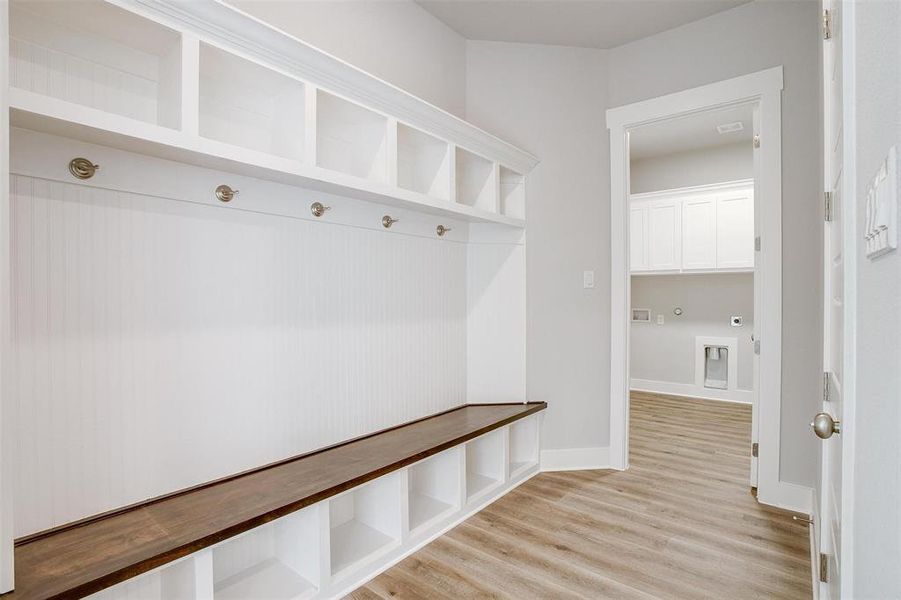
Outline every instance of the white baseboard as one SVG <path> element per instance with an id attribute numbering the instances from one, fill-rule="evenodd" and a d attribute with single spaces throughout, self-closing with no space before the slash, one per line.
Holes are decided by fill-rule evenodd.
<path id="1" fill-rule="evenodd" d="M 739 403 L 746 404 L 753 404 L 753 392 L 749 390 L 718 390 L 690 384 L 678 383 L 633 378 L 629 381 L 631 390 L 672 395 Z"/>
<path id="2" fill-rule="evenodd" d="M 779 481 L 776 485 L 763 487 L 758 490 L 758 502 L 791 511 L 811 515 L 813 508 L 813 490 L 808 487 L 788 482 Z"/>
<path id="3" fill-rule="evenodd" d="M 541 471 L 564 471 L 575 470 L 606 469 L 610 468 L 609 457 L 609 447 L 590 447 L 586 448 L 554 449 L 542 450 L 540 458 Z"/>

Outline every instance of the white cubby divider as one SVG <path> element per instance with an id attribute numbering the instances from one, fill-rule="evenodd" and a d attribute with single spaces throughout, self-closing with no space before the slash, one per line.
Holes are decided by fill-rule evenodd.
<path id="1" fill-rule="evenodd" d="M 509 470 L 511 479 L 538 465 L 539 457 L 539 443 L 538 420 L 537 414 L 514 422 L 508 427 L 509 435 Z"/>
<path id="2" fill-rule="evenodd" d="M 462 507 L 462 470 L 463 460 L 461 448 L 455 447 L 408 467 L 409 517 L 409 527 L 411 534 L 415 535 L 447 517 Z"/>
<path id="3" fill-rule="evenodd" d="M 182 59 L 179 33 L 124 9 L 105 2 L 29 2 L 13 0 L 10 4 L 10 86 L 38 94 L 169 128 L 180 127 L 180 86 Z"/>
<path id="4" fill-rule="evenodd" d="M 330 559 L 330 572 L 333 579 L 339 579 L 400 544 L 403 530 L 402 480 L 403 472 L 394 472 L 329 499 Z"/>
<path id="5" fill-rule="evenodd" d="M 465 481 L 467 502 L 473 502 L 488 494 L 506 481 L 507 453 L 507 446 L 508 436 L 505 428 L 487 433 L 467 443 L 465 447 L 466 476 Z"/>
<path id="6" fill-rule="evenodd" d="M 214 599 L 219 600 L 238 600 L 251 597 L 274 599 L 296 599 L 312 597 L 318 590 L 321 582 L 320 533 L 322 504 L 317 504 L 288 515 L 228 540 L 212 548 L 214 588 Z"/>
<path id="7" fill-rule="evenodd" d="M 455 151 L 456 179 L 456 202 L 488 212 L 497 213 L 498 168 L 496 163 L 457 146 Z"/>
<path id="8" fill-rule="evenodd" d="M 386 182 L 388 161 L 387 143 L 388 123 L 387 117 L 354 103 L 319 89 L 317 97 L 316 146 L 317 166 L 362 178 L 380 182 Z"/>

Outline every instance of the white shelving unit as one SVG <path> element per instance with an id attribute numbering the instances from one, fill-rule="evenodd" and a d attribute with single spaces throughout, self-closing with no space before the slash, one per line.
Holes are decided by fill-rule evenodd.
<path id="1" fill-rule="evenodd" d="M 497 165 L 489 160 L 461 148 L 457 147 L 455 159 L 457 202 L 489 212 L 497 213 Z"/>
<path id="2" fill-rule="evenodd" d="M 379 182 L 387 182 L 387 117 L 351 102 L 320 90 L 316 100 L 317 128 L 317 163 L 320 167 Z"/>
<path id="3" fill-rule="evenodd" d="M 93 600 L 195 600 L 204 597 L 204 590 L 198 589 L 204 585 L 197 576 L 195 556 L 191 556 L 117 585 L 108 588 L 89 597 Z"/>
<path id="4" fill-rule="evenodd" d="M 212 548 L 214 589 L 214 600 L 240 600 L 253 597 L 271 600 L 297 600 L 311 597 L 318 591 L 320 583 L 320 505 L 314 505 L 243 534 Z"/>
<path id="5" fill-rule="evenodd" d="M 301 82 L 207 44 L 200 44 L 199 55 L 199 132 L 202 137 L 269 154 L 299 161 L 303 160 L 305 144 L 305 87 Z"/>
<path id="6" fill-rule="evenodd" d="M 471 503 L 489 493 L 504 482 L 507 458 L 507 438 L 505 429 L 493 431 L 467 443 L 466 448 L 466 493 L 467 501 Z"/>
<path id="7" fill-rule="evenodd" d="M 531 468 L 537 466 L 539 459 L 539 437 L 537 416 L 531 416 L 513 423 L 509 426 L 509 470 L 511 479 L 517 477 Z"/>
<path id="8" fill-rule="evenodd" d="M 401 513 L 401 473 L 392 473 L 329 500 L 330 552 L 331 576 L 337 580 L 350 571 L 375 558 L 400 543 L 402 530 Z"/>
<path id="9" fill-rule="evenodd" d="M 525 177 L 506 167 L 501 166 L 499 171 L 500 183 L 500 209 L 502 214 L 506 216 L 524 219 L 526 202 L 525 193 Z"/>
<path id="10" fill-rule="evenodd" d="M 450 193 L 450 147 L 448 143 L 400 122 L 397 127 L 397 161 L 398 173 L 397 178 L 399 187 L 448 201 Z"/>
<path id="11" fill-rule="evenodd" d="M 408 487 L 409 497 L 409 529 L 414 535 L 453 513 L 462 506 L 462 484 L 461 472 L 463 459 L 461 449 L 458 447 L 439 454 L 414 465 L 408 469 L 409 479 Z"/>
<path id="12" fill-rule="evenodd" d="M 10 86 L 15 88 L 138 120 L 171 128 L 180 127 L 181 38 L 177 32 L 110 4 L 95 2 L 68 2 L 64 1 L 28 2 L 12 1 L 10 5 Z"/>

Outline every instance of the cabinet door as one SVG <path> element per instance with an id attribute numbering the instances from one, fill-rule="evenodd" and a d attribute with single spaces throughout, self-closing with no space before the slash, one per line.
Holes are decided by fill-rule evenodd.
<path id="1" fill-rule="evenodd" d="M 681 200 L 659 200 L 648 203 L 648 269 L 654 271 L 677 270 L 681 269 Z"/>
<path id="2" fill-rule="evenodd" d="M 716 265 L 718 269 L 749 268 L 754 268 L 754 221 L 753 190 L 749 188 L 725 193 L 718 196 L 716 212 Z"/>
<path id="3" fill-rule="evenodd" d="M 647 203 L 633 203 L 630 208 L 630 268 L 631 272 L 648 270 L 648 208 Z"/>
<path id="4" fill-rule="evenodd" d="M 682 266 L 684 270 L 699 269 L 715 269 L 717 264 L 716 257 L 717 248 L 716 241 L 716 200 L 714 196 L 701 196 L 683 200 L 682 207 Z"/>

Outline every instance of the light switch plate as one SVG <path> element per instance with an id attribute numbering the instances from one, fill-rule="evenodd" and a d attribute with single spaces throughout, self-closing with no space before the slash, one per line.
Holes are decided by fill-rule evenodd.
<path id="1" fill-rule="evenodd" d="M 899 199 L 898 192 L 898 176 L 897 151 L 894 145 L 889 151 L 887 158 L 879 168 L 875 176 L 867 186 L 866 207 L 866 220 L 864 233 L 867 259 L 872 260 L 897 248 L 898 210 Z"/>
<path id="2" fill-rule="evenodd" d="M 665 323 L 664 316 L 663 314 L 658 314 L 657 317 L 657 323 L 658 325 L 662 325 Z"/>
<path id="3" fill-rule="evenodd" d="M 583 272 L 583 289 L 593 289 L 595 286 L 595 274 L 593 270 L 587 270 Z"/>

